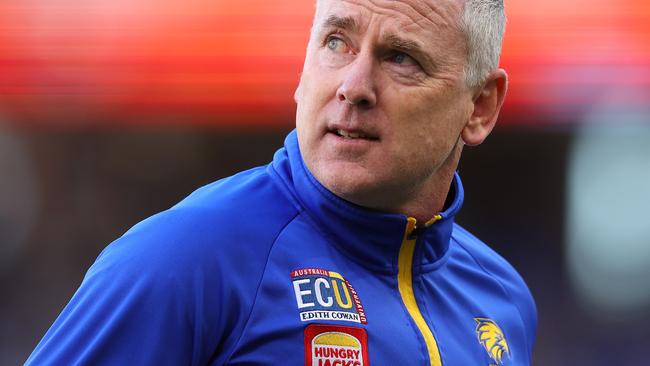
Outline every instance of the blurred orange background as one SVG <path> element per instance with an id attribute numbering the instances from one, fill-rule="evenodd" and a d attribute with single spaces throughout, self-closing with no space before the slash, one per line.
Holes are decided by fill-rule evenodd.
<path id="1" fill-rule="evenodd" d="M 97 0 L 80 1 L 60 0 L 4 0 L 0 4 L 0 111 L 14 123 L 79 125 L 94 124 L 254 124 L 291 124 L 293 112 L 292 94 L 299 77 L 313 9 L 313 1 L 245 1 Z M 623 103 L 638 104 L 650 100 L 650 2 L 639 0 L 550 0 L 539 2 L 512 0 L 507 2 L 509 21 L 502 63 L 510 73 L 511 86 L 505 114 L 511 116 L 537 116 L 533 118 L 506 118 L 504 123 L 533 123 L 545 115 L 576 115 L 585 105 L 599 101 L 606 89 L 614 86 L 623 93 Z"/>

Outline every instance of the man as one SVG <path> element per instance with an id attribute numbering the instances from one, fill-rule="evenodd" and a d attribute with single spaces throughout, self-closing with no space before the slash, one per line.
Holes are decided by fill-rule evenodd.
<path id="1" fill-rule="evenodd" d="M 295 95 L 297 106 L 297 132 L 292 132 L 269 165 L 253 169 L 205 186 L 174 207 L 140 223 L 107 247 L 87 273 L 82 285 L 26 363 L 31 364 L 139 365 L 530 365 L 536 325 L 536 308 L 525 283 L 507 262 L 452 221 L 463 201 L 463 188 L 455 171 L 464 145 L 479 145 L 493 129 L 506 91 L 507 75 L 497 67 L 505 19 L 501 0 L 319 0 L 301 79 Z"/>

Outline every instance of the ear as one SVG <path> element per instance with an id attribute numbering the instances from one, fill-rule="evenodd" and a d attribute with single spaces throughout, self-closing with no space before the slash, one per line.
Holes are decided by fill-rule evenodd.
<path id="1" fill-rule="evenodd" d="M 497 69 L 489 74 L 487 79 L 474 96 L 473 105 L 473 112 L 468 122 L 462 131 L 461 136 L 465 144 L 472 146 L 481 144 L 490 133 L 495 125 L 507 91 L 508 77 L 504 69 Z"/>

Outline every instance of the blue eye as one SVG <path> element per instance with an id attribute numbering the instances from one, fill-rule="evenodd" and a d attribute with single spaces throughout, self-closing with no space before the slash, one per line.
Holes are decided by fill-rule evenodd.
<path id="1" fill-rule="evenodd" d="M 336 50 L 339 46 L 342 41 L 343 40 L 341 40 L 337 38 L 332 38 L 328 41 L 327 46 L 330 50 Z"/>
<path id="2" fill-rule="evenodd" d="M 390 61 L 395 64 L 401 66 L 413 66 L 418 65 L 417 61 L 407 54 L 400 52 L 398 52 L 391 56 Z"/>

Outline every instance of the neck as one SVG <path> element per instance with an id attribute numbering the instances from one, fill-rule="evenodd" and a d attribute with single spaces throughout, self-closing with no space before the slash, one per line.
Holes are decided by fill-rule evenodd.
<path id="1" fill-rule="evenodd" d="M 429 221 L 435 215 L 443 211 L 460 157 L 463 147 L 463 142 L 459 139 L 458 143 L 454 147 L 447 158 L 439 168 L 424 182 L 418 186 L 407 190 L 401 189 L 397 192 L 385 193 L 381 196 L 393 198 L 378 205 L 374 194 L 375 200 L 369 198 L 363 202 L 359 202 L 351 201 L 360 205 L 385 212 L 400 213 L 416 219 L 418 223 L 422 224 Z M 371 202 L 374 204 L 366 204 Z"/>
<path id="2" fill-rule="evenodd" d="M 402 213 L 409 217 L 415 218 L 420 225 L 427 222 L 435 215 L 443 211 L 449 194 L 452 181 L 454 176 L 455 168 L 439 173 L 429 185 L 413 196 L 415 197 L 396 209 L 391 211 Z"/>
<path id="3" fill-rule="evenodd" d="M 435 215 L 443 211 L 451 186 L 452 181 L 460 159 L 464 144 L 461 139 L 459 139 L 447 158 L 428 182 L 419 193 L 414 200 L 409 201 L 401 210 L 407 216 L 415 218 L 420 223 L 424 223 L 428 221 Z"/>

